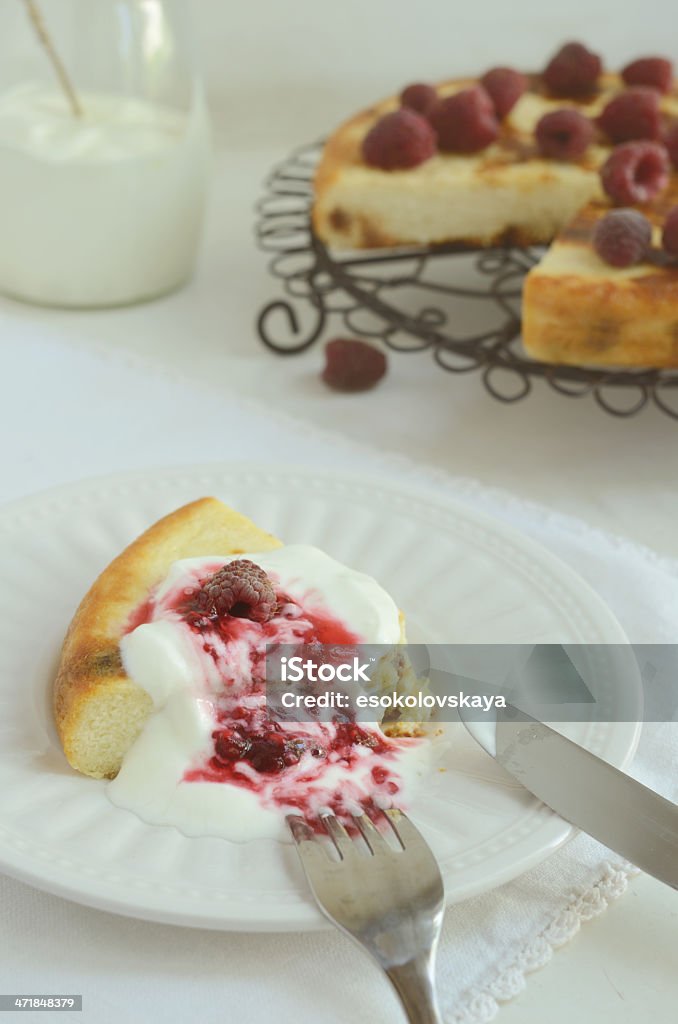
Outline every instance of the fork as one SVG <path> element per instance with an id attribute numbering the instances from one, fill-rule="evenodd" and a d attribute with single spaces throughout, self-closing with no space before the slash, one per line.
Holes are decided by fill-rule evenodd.
<path id="1" fill-rule="evenodd" d="M 393 849 L 366 813 L 352 819 L 366 845 L 364 853 L 333 814 L 322 815 L 320 819 L 338 855 L 333 858 L 303 817 L 290 814 L 287 818 L 306 877 L 319 908 L 328 919 L 367 951 L 385 972 L 397 993 L 410 1024 L 442 1024 L 435 989 L 434 971 L 435 955 L 441 929 L 444 906 L 444 889 L 439 867 L 427 843 L 405 814 L 396 810 L 383 811 L 400 849 Z"/>

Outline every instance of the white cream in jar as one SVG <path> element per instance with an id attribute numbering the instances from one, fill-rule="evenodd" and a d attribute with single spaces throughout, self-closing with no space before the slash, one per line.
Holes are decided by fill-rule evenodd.
<path id="1" fill-rule="evenodd" d="M 70 307 L 102 307 L 133 303 L 170 291 L 188 279 L 193 270 L 201 232 L 209 166 L 209 131 L 204 101 L 198 90 L 189 113 L 131 97 L 83 92 L 79 97 L 84 116 L 75 118 L 64 94 L 31 83 L 15 87 L 0 96 L 0 292 L 34 303 Z"/>

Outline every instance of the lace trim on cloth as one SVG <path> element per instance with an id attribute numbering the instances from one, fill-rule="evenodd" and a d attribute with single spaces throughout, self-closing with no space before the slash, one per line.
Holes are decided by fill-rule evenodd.
<path id="1" fill-rule="evenodd" d="M 582 925 L 603 913 L 608 905 L 626 892 L 630 878 L 640 873 L 636 867 L 627 862 L 615 863 L 606 862 L 600 875 L 592 885 L 575 893 L 569 903 L 561 909 L 537 937 L 526 944 L 512 961 L 492 971 L 480 985 L 466 991 L 461 997 L 462 1007 L 442 1007 L 447 1024 L 486 1024 L 496 1016 L 502 1003 L 510 1001 L 526 989 L 527 975 L 541 969 L 552 959 L 553 953 L 573 939 L 579 931 Z"/>

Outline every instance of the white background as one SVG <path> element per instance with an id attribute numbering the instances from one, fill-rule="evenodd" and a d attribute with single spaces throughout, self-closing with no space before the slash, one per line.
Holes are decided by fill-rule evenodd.
<path id="1" fill-rule="evenodd" d="M 569 0 L 560 4 L 547 0 L 292 0 L 254 0 L 248 3 L 227 3 L 222 0 L 197 0 L 193 6 L 199 46 L 211 95 L 239 123 L 244 112 L 259 111 L 259 100 L 265 97 L 268 115 L 252 123 L 252 135 L 276 133 L 276 123 L 296 125 L 299 142 L 310 138 L 350 112 L 355 102 L 367 104 L 376 96 L 393 92 L 411 80 L 432 80 L 477 72 L 498 63 L 539 70 L 561 42 L 578 38 L 603 55 L 611 68 L 641 54 L 677 50 L 678 14 L 671 0 L 629 4 L 615 0 Z"/>

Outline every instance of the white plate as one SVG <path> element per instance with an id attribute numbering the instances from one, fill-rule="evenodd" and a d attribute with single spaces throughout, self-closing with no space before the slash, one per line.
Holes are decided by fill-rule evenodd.
<path id="1" fill-rule="evenodd" d="M 459 504 L 430 500 L 381 483 L 294 470 L 219 466 L 99 479 L 42 494 L 0 509 L 0 555 L 3 565 L 0 610 L 0 869 L 26 882 L 89 905 L 147 919 L 228 930 L 285 930 L 321 927 L 324 922 L 309 899 L 293 847 L 262 841 L 240 845 L 213 838 L 189 839 L 170 827 L 151 827 L 107 800 L 104 783 L 77 775 L 64 761 L 51 718 L 50 689 L 61 640 L 75 607 L 97 573 L 139 532 L 166 512 L 200 495 L 216 494 L 286 541 L 316 544 L 348 564 L 374 575 L 392 594 L 406 614 L 411 642 L 503 642 L 626 643 L 621 627 L 596 594 L 566 566 L 525 537 Z M 452 741 L 443 761 L 446 772 L 434 772 L 411 811 L 441 862 L 449 901 L 456 901 L 503 883 L 549 855 L 573 833 L 567 824 L 507 779 L 459 725 L 449 727 Z M 621 767 L 634 753 L 638 730 L 635 723 L 576 727 L 575 738 Z"/>

